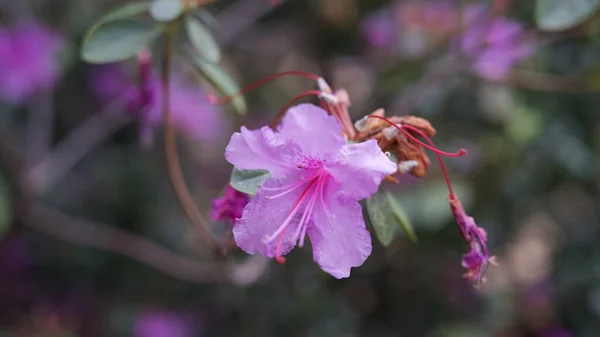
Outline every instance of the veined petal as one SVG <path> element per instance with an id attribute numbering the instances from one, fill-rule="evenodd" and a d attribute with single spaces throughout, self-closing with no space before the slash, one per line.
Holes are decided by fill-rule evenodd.
<path id="1" fill-rule="evenodd" d="M 385 176 L 394 173 L 397 169 L 397 165 L 388 158 L 381 150 L 374 139 L 362 143 L 352 144 L 345 145 L 338 154 L 334 162 L 325 164 L 325 168 L 334 178 L 346 195 L 359 200 L 370 197 L 378 188 Z"/>
<path id="2" fill-rule="evenodd" d="M 289 156 L 293 149 L 293 143 L 286 141 L 280 134 L 276 133 L 270 128 L 266 126 L 257 130 L 249 130 L 243 126 L 240 133 L 233 134 L 225 152 L 225 158 L 232 164 L 239 169 L 253 170 L 258 169 L 268 170 L 273 177 L 278 178 L 284 177 L 299 170 L 291 163 Z"/>
<path id="3" fill-rule="evenodd" d="M 313 221 L 307 231 L 313 248 L 313 259 L 325 271 L 337 278 L 344 278 L 349 276 L 351 267 L 357 267 L 363 264 L 372 251 L 370 232 L 366 229 L 360 204 L 352 198 L 338 192 L 340 187 L 331 187 L 330 183 L 329 188 L 325 190 L 318 200 L 313 212 Z M 337 185 L 334 181 L 329 182 Z"/>
<path id="4" fill-rule="evenodd" d="M 233 231 L 234 238 L 238 247 L 250 254 L 258 252 L 264 256 L 271 257 L 275 256 L 279 238 L 266 243 L 266 238 L 273 235 L 283 225 L 293 212 L 294 207 L 310 183 L 306 181 L 306 187 L 302 185 L 292 189 L 285 186 L 292 186 L 301 181 L 302 177 L 298 175 L 284 181 L 273 178 L 266 181 L 256 195 L 244 209 L 241 218 L 236 220 Z M 296 244 L 294 238 L 296 229 L 300 221 L 304 209 L 307 205 L 310 195 L 305 194 L 305 199 L 299 203 L 295 214 L 289 219 L 289 223 L 284 232 L 281 250 L 282 255 L 288 253 Z M 287 189 L 288 193 L 282 194 Z M 309 175 L 310 172 L 303 172 Z"/>
<path id="5" fill-rule="evenodd" d="M 325 158 L 328 154 L 336 152 L 346 143 L 341 131 L 341 126 L 335 117 L 331 116 L 324 109 L 312 104 L 300 104 L 289 109 L 283 118 L 278 130 L 285 139 L 292 141 L 298 145 L 303 153 L 316 157 Z"/>

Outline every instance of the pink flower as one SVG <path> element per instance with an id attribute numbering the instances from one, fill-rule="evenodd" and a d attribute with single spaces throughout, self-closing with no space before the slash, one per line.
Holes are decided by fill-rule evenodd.
<path id="1" fill-rule="evenodd" d="M 475 58 L 474 70 L 483 77 L 492 80 L 498 80 L 504 78 L 511 71 L 515 64 L 531 56 L 534 51 L 534 44 L 523 39 L 524 31 L 522 25 L 509 19 L 502 17 L 495 18 L 491 20 L 487 18 L 485 8 L 481 6 L 476 5 L 468 8 L 465 15 L 470 25 L 463 37 L 461 43 L 463 51 L 468 55 Z"/>
<path id="2" fill-rule="evenodd" d="M 343 137 L 340 123 L 323 109 L 310 104 L 302 104 L 289 109 L 277 131 L 267 127 L 251 131 L 242 126 L 241 132 L 233 134 L 225 154 L 226 159 L 239 169 L 255 170 L 260 169 L 268 170 L 272 177 L 263 184 L 256 195 L 244 209 L 242 217 L 236 221 L 233 232 L 236 243 L 241 249 L 250 254 L 258 253 L 270 257 L 276 257 L 279 262 L 284 262 L 283 255 L 291 251 L 297 243 L 302 248 L 306 234 L 310 238 L 313 249 L 313 258 L 323 270 L 337 278 L 349 277 L 351 267 L 361 266 L 371 252 L 371 238 L 366 228 L 358 200 L 370 197 L 375 192 L 386 175 L 396 172 L 397 167 L 380 149 L 375 140 L 348 145 Z"/>
<path id="3" fill-rule="evenodd" d="M 59 79 L 60 65 L 57 56 L 63 43 L 61 39 L 48 29 L 35 23 L 27 23 L 11 29 L 0 28 L 0 74 L 0 96 L 5 100 L 13 104 L 21 104 L 32 97 L 38 91 L 51 89 Z"/>
<path id="4" fill-rule="evenodd" d="M 237 191 L 229 185 L 225 189 L 225 194 L 223 197 L 214 199 L 211 206 L 211 218 L 215 221 L 229 221 L 233 224 L 236 219 L 241 218 L 243 209 L 249 203 L 249 197 L 247 194 Z"/>

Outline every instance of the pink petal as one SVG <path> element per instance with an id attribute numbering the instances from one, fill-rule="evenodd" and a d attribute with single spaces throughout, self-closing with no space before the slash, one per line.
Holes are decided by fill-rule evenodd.
<path id="1" fill-rule="evenodd" d="M 345 194 L 359 200 L 369 197 L 376 192 L 379 186 L 386 175 L 396 172 L 397 167 L 381 150 L 374 139 L 361 143 L 345 145 L 336 157 L 334 162 L 325 164 L 325 168 L 334 178 L 339 183 Z"/>
<path id="2" fill-rule="evenodd" d="M 309 154 L 314 157 L 325 158 L 328 154 L 336 152 L 346 143 L 341 131 L 341 127 L 336 118 L 330 115 L 324 109 L 312 104 L 300 104 L 289 109 L 284 117 L 278 130 L 284 138 L 298 144 L 303 153 Z"/>
<path id="3" fill-rule="evenodd" d="M 270 257 L 274 257 L 279 238 L 265 244 L 265 238 L 275 233 L 279 227 L 283 224 L 290 214 L 294 206 L 306 188 L 300 187 L 285 195 L 274 198 L 268 198 L 279 193 L 261 188 L 255 196 L 243 210 L 242 217 L 235 222 L 233 233 L 236 245 L 249 254 L 253 254 L 257 252 L 264 256 Z M 283 255 L 291 251 L 295 245 L 294 236 L 305 206 L 307 205 L 308 198 L 306 198 L 304 203 L 301 203 L 300 207 L 285 231 L 282 247 L 281 251 Z M 292 184 L 300 180 L 300 175 L 293 178 L 282 181 L 272 178 L 263 183 L 263 187 L 272 188 L 282 187 L 285 184 Z M 311 173 L 306 172 L 307 175 Z"/>
<path id="4" fill-rule="evenodd" d="M 289 155 L 294 149 L 293 144 L 285 140 L 280 134 L 276 133 L 270 128 L 266 126 L 258 130 L 249 130 L 243 126 L 240 133 L 234 133 L 226 149 L 225 158 L 232 164 L 239 169 L 255 170 L 258 169 L 268 170 L 273 177 L 281 178 L 299 170 L 291 163 Z"/>
<path id="5" fill-rule="evenodd" d="M 358 202 L 348 197 L 335 191 L 339 191 L 338 187 L 330 187 L 316 205 L 313 216 L 313 222 L 308 229 L 308 233 L 313 249 L 313 259 L 325 271 L 337 278 L 344 278 L 349 276 L 351 267 L 357 267 L 363 264 L 371 252 L 371 237 L 365 226 L 361 208 Z"/>

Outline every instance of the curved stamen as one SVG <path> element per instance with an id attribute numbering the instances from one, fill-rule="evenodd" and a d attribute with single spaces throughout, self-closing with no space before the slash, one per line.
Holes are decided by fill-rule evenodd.
<path id="1" fill-rule="evenodd" d="M 287 226 L 291 221 L 299 209 L 300 204 L 305 200 L 306 196 L 311 189 L 311 188 L 318 179 L 313 179 L 310 184 L 302 193 L 292 208 L 291 212 L 278 229 L 271 235 L 265 239 L 264 243 L 269 243 L 276 239 L 280 234 L 282 234 Z"/>
<path id="2" fill-rule="evenodd" d="M 294 71 L 287 71 L 276 73 L 256 81 L 252 84 L 248 85 L 237 92 L 233 94 L 228 96 L 218 97 L 210 92 L 207 96 L 211 103 L 220 105 L 225 104 L 231 102 L 235 98 L 244 95 L 253 90 L 267 83 L 279 78 L 286 76 L 299 76 L 308 78 L 317 81 L 320 77 L 314 74 L 306 72 L 292 70 Z"/>
<path id="3" fill-rule="evenodd" d="M 293 241 L 297 241 L 300 240 L 302 233 L 306 232 L 307 223 L 312 213 L 313 208 L 321 185 L 320 181 L 306 207 L 301 219 L 298 227 L 295 233 Z M 298 244 L 301 248 L 304 240 L 302 235 L 302 244 Z"/>
<path id="4" fill-rule="evenodd" d="M 449 157 L 459 157 L 467 154 L 467 150 L 463 148 L 459 149 L 459 151 L 454 153 L 447 152 L 437 149 L 432 143 L 428 136 L 423 132 L 417 128 L 410 125 L 403 124 L 399 126 L 391 121 L 384 117 L 374 115 L 370 115 L 369 118 L 374 118 L 382 120 L 394 127 L 403 133 L 407 136 L 412 140 L 416 142 L 420 145 L 428 149 L 437 154 Z M 430 146 L 422 142 L 412 135 L 404 129 L 408 129 L 418 134 L 429 142 L 432 145 Z"/>
<path id="5" fill-rule="evenodd" d="M 441 156 L 443 154 L 448 154 L 445 152 L 441 151 L 436 148 L 432 140 L 428 137 L 420 130 L 411 126 L 403 125 L 400 127 L 387 119 L 379 116 L 372 115 L 368 118 L 375 118 L 383 120 L 389 124 L 392 125 L 409 137 L 417 142 L 421 145 L 433 151 L 437 158 L 449 191 L 449 198 L 455 198 L 447 170 Z M 430 146 L 425 145 L 407 132 L 404 128 L 408 128 L 412 131 L 416 132 L 424 138 L 430 145 Z M 466 149 L 461 149 L 455 154 L 451 154 L 450 157 L 457 157 L 466 154 Z"/>
<path id="6" fill-rule="evenodd" d="M 273 121 L 270 125 L 270 126 L 273 130 L 277 125 L 282 117 L 292 104 L 293 104 L 300 99 L 305 97 L 312 96 L 318 96 L 322 93 L 321 92 L 317 90 L 310 90 L 296 96 L 289 101 L 289 102 L 284 105 L 275 117 Z"/>
<path id="7" fill-rule="evenodd" d="M 316 172 L 307 178 L 301 177 L 301 180 L 295 183 L 289 185 L 285 185 L 280 187 L 271 187 L 261 186 L 260 189 L 266 191 L 274 191 L 272 192 L 286 190 L 295 187 L 295 186 L 304 184 L 317 176 L 321 172 L 317 171 Z"/>
<path id="8" fill-rule="evenodd" d="M 309 181 L 307 180 L 303 180 L 305 181 L 301 181 L 298 183 L 296 183 L 291 186 L 286 190 L 278 194 L 271 196 L 266 196 L 267 199 L 275 199 L 288 194 L 289 193 L 295 190 L 299 187 Z"/>
<path id="9" fill-rule="evenodd" d="M 322 180 L 317 187 L 315 194 L 311 200 L 309 205 L 310 209 L 310 214 L 312 215 L 315 203 L 318 195 L 322 196 L 324 188 L 325 182 L 324 178 Z M 306 234 L 308 226 L 308 222 L 307 221 L 302 228 L 302 230 L 298 239 L 299 240 L 298 245 L 299 247 L 303 247 Z"/>

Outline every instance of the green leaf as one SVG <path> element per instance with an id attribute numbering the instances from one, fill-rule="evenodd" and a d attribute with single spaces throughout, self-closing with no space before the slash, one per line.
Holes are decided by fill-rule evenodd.
<path id="1" fill-rule="evenodd" d="M 161 31 L 160 27 L 148 22 L 136 20 L 127 19 L 123 20 L 113 21 L 108 22 L 93 30 L 91 34 L 84 40 L 82 51 L 82 58 L 89 63 L 105 63 L 121 61 L 133 56 L 137 54 L 140 50 L 149 45 L 160 35 Z"/>
<path id="2" fill-rule="evenodd" d="M 218 65 L 205 61 L 190 51 L 184 50 L 184 55 L 189 61 L 212 85 L 222 96 L 231 96 L 235 94 L 239 91 L 239 87 L 231 77 L 222 69 Z M 241 96 L 237 96 L 232 101 L 234 106 L 238 112 L 243 115 L 245 114 L 247 109 L 245 99 Z"/>
<path id="3" fill-rule="evenodd" d="M 167 22 L 172 21 L 179 17 L 183 12 L 184 7 L 180 0 L 154 0 L 150 7 L 150 14 L 152 17 L 154 19 L 161 22 Z"/>
<path id="4" fill-rule="evenodd" d="M 197 52 L 208 61 L 214 63 L 219 62 L 221 58 L 221 54 L 219 46 L 209 29 L 197 18 L 193 16 L 188 16 L 185 21 L 187 36 Z"/>
<path id="5" fill-rule="evenodd" d="M 148 2 L 132 2 L 116 9 L 108 13 L 98 20 L 92 27 L 88 33 L 88 35 L 92 33 L 96 29 L 103 24 L 107 23 L 107 22 L 125 19 L 130 19 L 142 14 L 148 12 L 150 5 Z"/>
<path id="6" fill-rule="evenodd" d="M 365 200 L 365 208 L 369 222 L 373 228 L 378 239 L 384 247 L 389 246 L 398 233 L 398 225 L 393 213 L 389 205 L 389 203 L 384 193 L 378 192 L 370 198 Z"/>
<path id="7" fill-rule="evenodd" d="M 543 30 L 554 31 L 566 30 L 575 26 L 581 23 L 593 15 L 600 7 L 600 0 L 537 0 L 535 15 L 535 20 L 539 28 Z"/>
<path id="8" fill-rule="evenodd" d="M 414 243 L 418 240 L 409 217 L 404 209 L 400 204 L 389 192 L 385 192 L 385 195 L 392 213 L 397 222 L 402 230 L 405 232 Z"/>
<path id="9" fill-rule="evenodd" d="M 239 170 L 236 168 L 234 168 L 231 176 L 230 183 L 231 186 L 238 191 L 252 195 L 256 194 L 259 188 L 265 181 L 271 177 L 268 171 L 264 170 Z"/>

